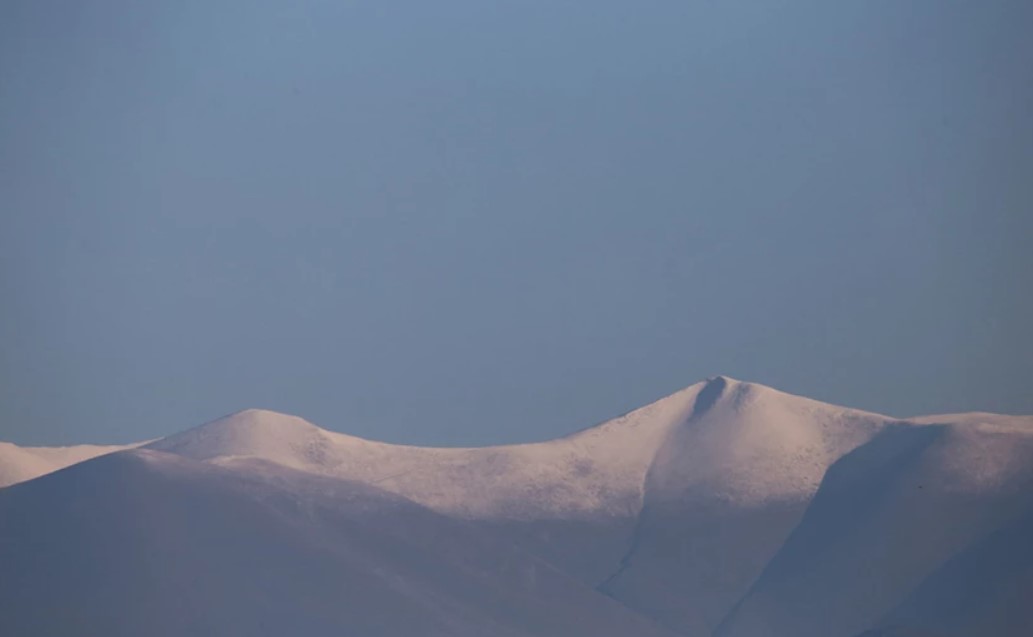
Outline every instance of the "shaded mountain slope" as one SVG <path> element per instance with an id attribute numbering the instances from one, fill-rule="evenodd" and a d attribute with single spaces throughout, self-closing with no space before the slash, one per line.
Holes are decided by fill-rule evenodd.
<path id="1" fill-rule="evenodd" d="M 1033 429 L 1015 421 L 1003 424 L 962 423 L 934 425 L 895 424 L 832 466 L 802 521 L 748 593 L 716 633 L 722 637 L 758 637 L 779 635 L 849 637 L 875 625 L 945 562 L 1015 518 L 1029 505 L 1033 491 Z M 1005 550 L 1021 554 L 1029 548 L 1019 541 Z M 987 572 L 990 581 L 1002 574 Z"/>
<path id="2" fill-rule="evenodd" d="M 543 562 L 458 522 L 371 487 L 309 476 L 264 463 L 252 464 L 244 471 L 213 467 L 153 451 L 130 451 L 97 459 L 0 492 L 0 563 L 6 567 L 0 582 L 0 633 L 14 635 L 284 635 L 497 635 L 509 637 L 587 635 L 668 635 L 651 622 Z"/>
<path id="3" fill-rule="evenodd" d="M 1033 494 L 1029 496 L 1032 505 L 1022 514 L 992 533 L 971 544 L 933 572 L 892 611 L 879 624 L 891 626 L 911 626 L 945 637 L 976 637 L 986 635 L 1021 635 L 1033 626 L 1033 512 Z"/>

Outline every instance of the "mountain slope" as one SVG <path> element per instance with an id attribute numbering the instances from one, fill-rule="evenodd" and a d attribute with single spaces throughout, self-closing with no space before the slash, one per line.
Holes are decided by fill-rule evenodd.
<path id="1" fill-rule="evenodd" d="M 635 537 L 620 569 L 601 588 L 633 608 L 690 634 L 709 634 L 747 590 L 798 523 L 830 464 L 874 435 L 890 421 L 887 417 L 831 406 L 752 384 L 719 377 L 703 387 L 689 416 L 672 429 L 653 462 L 645 483 L 645 500 Z"/>
<path id="2" fill-rule="evenodd" d="M 676 419 L 695 386 L 627 416 L 570 436 L 542 443 L 476 448 L 425 448 L 376 442 L 324 430 L 296 417 L 260 410 L 247 410 L 149 444 L 147 448 L 164 451 L 189 458 L 229 465 L 242 458 L 259 458 L 311 473 L 373 484 L 436 510 L 466 517 L 519 519 L 555 516 L 625 514 L 637 510 L 643 476 L 670 421 Z"/>
<path id="3" fill-rule="evenodd" d="M 29 480 L 77 463 L 102 455 L 135 447 L 145 443 L 126 445 L 78 445 L 63 447 L 22 447 L 6 442 L 0 442 L 0 487 L 6 486 Z"/>
<path id="4" fill-rule="evenodd" d="M 1026 418 L 1004 423 L 899 424 L 885 429 L 876 438 L 831 466 L 807 514 L 752 588 L 716 633 L 722 637 L 761 637 L 765 635 L 829 636 L 857 634 L 879 621 L 945 562 L 1015 518 L 1033 503 L 1033 429 Z M 1005 550 L 1020 553 L 1025 550 L 1021 541 Z M 987 572 L 991 580 L 1001 574 Z"/>
<path id="5" fill-rule="evenodd" d="M 0 561 L 5 567 L 0 583 L 0 635 L 342 635 L 536 636 L 623 635 L 672 636 L 649 621 L 548 565 L 466 525 L 371 487 L 311 476 L 263 462 L 229 470 L 154 451 L 130 451 L 100 458 L 0 492 Z"/>
<path id="6" fill-rule="evenodd" d="M 992 533 L 971 544 L 931 574 L 879 623 L 883 625 L 919 627 L 929 633 L 946 636 L 983 635 L 1021 635 L 1033 625 L 1033 542 L 1033 505 L 1027 511 Z"/>

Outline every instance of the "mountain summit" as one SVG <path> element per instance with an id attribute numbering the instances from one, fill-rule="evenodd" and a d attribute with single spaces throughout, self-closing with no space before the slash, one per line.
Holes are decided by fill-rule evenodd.
<path id="1" fill-rule="evenodd" d="M 247 409 L 148 444 L 147 448 L 170 453 L 196 460 L 228 460 L 236 458 L 259 458 L 289 467 L 313 471 L 329 468 L 334 459 L 328 456 L 328 450 L 335 443 L 342 446 L 349 440 L 362 441 L 324 430 L 298 417 L 262 409 Z"/>

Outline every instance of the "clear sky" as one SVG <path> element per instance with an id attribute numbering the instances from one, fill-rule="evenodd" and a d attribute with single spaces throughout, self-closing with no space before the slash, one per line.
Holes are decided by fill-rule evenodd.
<path id="1" fill-rule="evenodd" d="M 449 445 L 540 440 L 596 423 L 714 374 L 725 374 L 832 402 L 900 415 L 971 409 L 1033 414 L 1033 2 L 1017 1 L 571 2 L 192 1 L 180 2 L 5 0 L 0 9 L 0 438 L 24 444 L 124 442 L 167 434 L 245 407 L 262 407 L 297 414 L 328 428 L 389 441 Z"/>

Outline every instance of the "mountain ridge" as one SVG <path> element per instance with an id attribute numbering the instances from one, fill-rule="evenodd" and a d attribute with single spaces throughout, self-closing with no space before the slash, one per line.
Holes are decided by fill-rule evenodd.
<path id="1" fill-rule="evenodd" d="M 747 409 L 752 401 L 767 401 L 768 406 L 791 402 L 797 412 L 834 409 L 843 414 L 900 423 L 929 424 L 942 421 L 960 424 L 1012 426 L 1024 417 L 976 412 L 899 419 L 861 410 L 836 406 L 719 374 L 689 386 L 615 418 L 545 441 L 466 447 L 432 447 L 384 442 L 324 429 L 297 416 L 259 408 L 244 409 L 153 441 L 108 446 L 80 445 L 64 448 L 26 447 L 0 442 L 0 486 L 13 484 L 101 454 L 143 446 L 206 460 L 229 462 L 242 457 L 260 457 L 295 468 L 332 473 L 343 461 L 332 453 L 343 450 L 352 455 L 423 455 L 441 462 L 455 462 L 465 455 L 523 455 L 565 445 L 572 447 L 595 446 L 608 462 L 635 466 L 635 470 L 644 472 L 643 465 L 652 464 L 670 430 L 704 417 L 711 409 L 721 408 L 732 414 Z M 613 435 L 615 450 L 598 449 L 599 439 Z M 390 472 L 375 477 L 370 470 L 360 478 L 390 481 L 395 479 Z M 776 423 L 762 435 L 775 435 L 789 425 Z"/>
<path id="2" fill-rule="evenodd" d="M 399 604 L 406 622 L 437 626 L 440 635 L 605 635 L 588 617 L 597 611 L 630 630 L 696 637 L 845 637 L 898 625 L 939 634 L 946 625 L 930 614 L 947 595 L 972 631 L 1025 625 L 1014 591 L 1002 587 L 975 593 L 964 575 L 983 555 L 992 558 L 984 576 L 995 576 L 1009 551 L 1026 556 L 1023 546 L 995 547 L 990 536 L 1021 544 L 1033 487 L 1033 418 L 978 413 L 901 419 L 833 405 L 718 375 L 607 421 L 548 441 L 464 448 L 402 446 L 328 431 L 298 417 L 250 408 L 130 449 L 90 448 L 106 454 L 0 490 L 0 522 L 7 518 L 10 542 L 0 544 L 0 560 L 22 565 L 22 553 L 41 564 L 16 574 L 44 606 L 48 588 L 32 578 L 32 569 L 64 572 L 34 535 L 34 526 L 55 524 L 84 535 L 83 555 L 110 555 L 109 534 L 149 548 L 158 537 L 178 548 L 183 561 L 200 570 L 225 537 L 250 533 L 219 507 L 193 510 L 213 497 L 255 524 L 264 524 L 262 550 L 284 551 L 283 568 L 294 569 L 294 559 L 319 570 L 316 554 L 328 550 L 347 572 L 330 576 L 337 586 L 359 586 L 363 576 L 379 582 L 369 604 Z M 286 596 L 284 612 L 303 613 L 304 602 L 266 574 L 217 556 L 225 583 L 246 575 Z M 144 594 L 149 571 L 134 562 L 118 562 L 127 595 Z M 1033 582 L 1033 560 L 1008 563 L 1010 582 Z M 232 618 L 194 598 L 193 611 L 218 617 L 219 634 L 227 634 Z M 361 621 L 370 634 L 394 621 L 370 609 Z M 517 606 L 542 621 L 550 614 L 562 622 L 530 625 L 515 614 Z M 375 558 L 354 556 L 340 541 L 368 545 Z M 999 607 L 1021 615 L 1002 624 L 984 610 Z M 154 505 L 173 484 L 175 514 Z M 330 612 L 325 634 L 340 633 L 344 617 Z M 14 606 L 7 609 L 28 626 L 37 621 Z M 441 592 L 435 584 L 429 564 L 442 571 Z M 476 589 L 486 587 L 499 593 L 488 602 Z M 0 445 L 0 475 L 11 450 Z M 97 489 L 88 488 L 88 474 L 104 478 Z M 109 513 L 82 517 L 84 505 Z M 549 600 L 568 599 L 572 615 Z M 166 618 L 169 609 L 148 596 Z M 247 596 L 263 594 L 248 583 Z M 451 608 L 452 617 L 429 608 Z"/>

